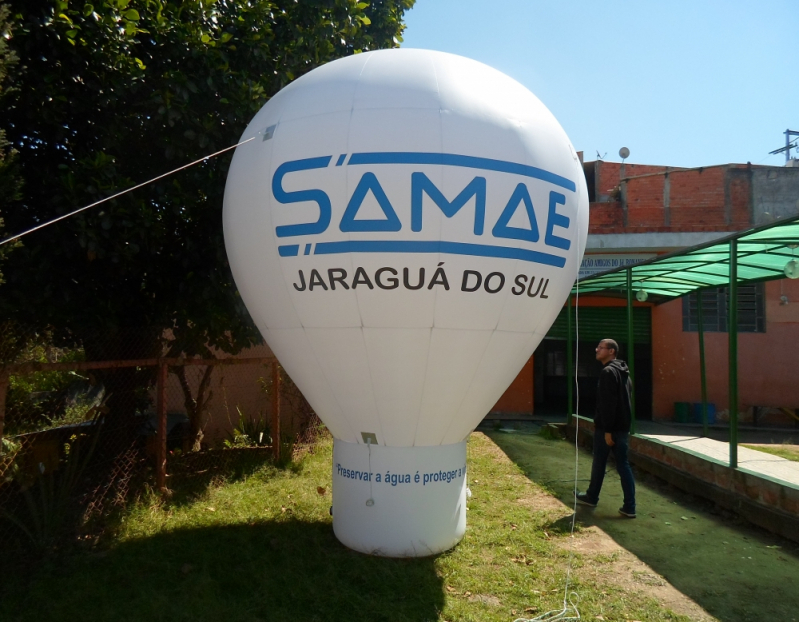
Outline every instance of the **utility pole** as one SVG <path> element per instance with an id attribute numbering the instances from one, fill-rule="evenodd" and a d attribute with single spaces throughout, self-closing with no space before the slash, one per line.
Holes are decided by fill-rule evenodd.
<path id="1" fill-rule="evenodd" d="M 771 155 L 785 152 L 786 160 L 786 165 L 791 159 L 791 149 L 797 149 L 799 152 L 799 147 L 796 143 L 796 139 L 792 140 L 791 136 L 799 138 L 799 131 L 787 129 L 784 133 L 786 138 L 785 146 L 768 153 Z"/>

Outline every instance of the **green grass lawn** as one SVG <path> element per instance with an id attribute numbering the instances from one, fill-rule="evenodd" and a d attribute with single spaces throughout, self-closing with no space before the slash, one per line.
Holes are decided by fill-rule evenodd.
<path id="1" fill-rule="evenodd" d="M 789 460 L 799 462 L 799 446 L 792 446 L 788 447 L 784 446 L 775 446 L 742 444 L 742 446 L 755 450 L 788 459 Z"/>
<path id="2" fill-rule="evenodd" d="M 390 559 L 367 556 L 347 549 L 334 538 L 329 514 L 332 440 L 323 440 L 297 463 L 283 470 L 264 464 L 233 475 L 210 477 L 206 474 L 170 483 L 179 492 L 165 502 L 157 495 L 145 495 L 109 527 L 100 542 L 56 555 L 24 570 L 5 557 L 0 582 L 0 620 L 9 622 L 58 620 L 263 622 L 270 621 L 440 621 L 509 622 L 518 617 L 531 617 L 562 606 L 566 573 L 570 561 L 568 524 L 561 509 L 536 510 L 526 500 L 543 493 L 483 434 L 473 434 L 469 442 L 469 482 L 473 495 L 469 502 L 467 535 L 459 545 L 442 555 L 418 559 Z M 603 581 L 594 558 L 589 573 L 580 554 L 573 553 L 572 590 L 578 592 L 582 619 L 665 621 L 688 620 L 669 611 L 650 598 Z"/>

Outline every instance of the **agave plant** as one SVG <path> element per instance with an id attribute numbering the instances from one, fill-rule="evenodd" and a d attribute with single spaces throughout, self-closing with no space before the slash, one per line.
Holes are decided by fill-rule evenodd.
<path id="1" fill-rule="evenodd" d="M 236 409 L 238 413 L 239 417 L 238 423 L 225 441 L 225 447 L 237 447 L 268 446 L 273 442 L 270 433 L 270 426 L 266 413 L 260 412 L 255 416 L 246 417 L 237 405 Z"/>

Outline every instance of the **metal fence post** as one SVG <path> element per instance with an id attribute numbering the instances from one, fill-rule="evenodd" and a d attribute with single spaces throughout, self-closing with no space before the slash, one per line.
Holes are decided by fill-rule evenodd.
<path id="1" fill-rule="evenodd" d="M 280 379 L 279 366 L 276 360 L 272 365 L 272 420 L 271 425 L 273 445 L 273 457 L 276 462 L 280 460 L 280 438 L 281 434 L 280 425 Z"/>
<path id="2" fill-rule="evenodd" d="M 157 429 L 156 434 L 157 444 L 156 457 L 156 486 L 158 490 L 162 492 L 166 490 L 166 473 L 167 431 L 166 384 L 168 373 L 168 366 L 164 361 L 159 361 L 157 377 L 156 390 Z"/>

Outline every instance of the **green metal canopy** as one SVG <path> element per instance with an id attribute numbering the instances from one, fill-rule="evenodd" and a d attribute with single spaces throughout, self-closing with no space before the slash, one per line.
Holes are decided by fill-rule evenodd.
<path id="1" fill-rule="evenodd" d="M 630 270 L 633 291 L 645 291 L 650 302 L 663 302 L 701 289 L 725 287 L 730 284 L 730 269 L 731 253 L 735 252 L 738 284 L 786 278 L 785 265 L 795 258 L 799 264 L 799 216 L 794 216 L 728 236 L 717 240 L 656 257 L 631 267 L 623 267 L 584 277 L 575 284 L 572 293 L 588 294 L 601 292 L 605 295 L 626 295 Z"/>
<path id="2" fill-rule="evenodd" d="M 569 391 L 568 398 L 569 420 L 573 411 L 571 299 L 575 294 L 593 294 L 627 298 L 627 343 L 630 374 L 634 379 L 634 335 L 633 290 L 639 300 L 645 299 L 656 304 L 674 299 L 696 291 L 713 288 L 729 287 L 728 320 L 730 467 L 737 468 L 738 422 L 738 314 L 737 289 L 739 284 L 780 279 L 799 275 L 797 251 L 799 247 L 799 214 L 703 244 L 660 256 L 633 266 L 627 266 L 588 276 L 578 280 L 567 303 Z M 698 315 L 699 363 L 701 383 L 703 435 L 708 435 L 707 400 L 702 311 L 702 303 L 697 305 Z M 635 404 L 633 400 L 631 432 L 635 432 Z"/>

